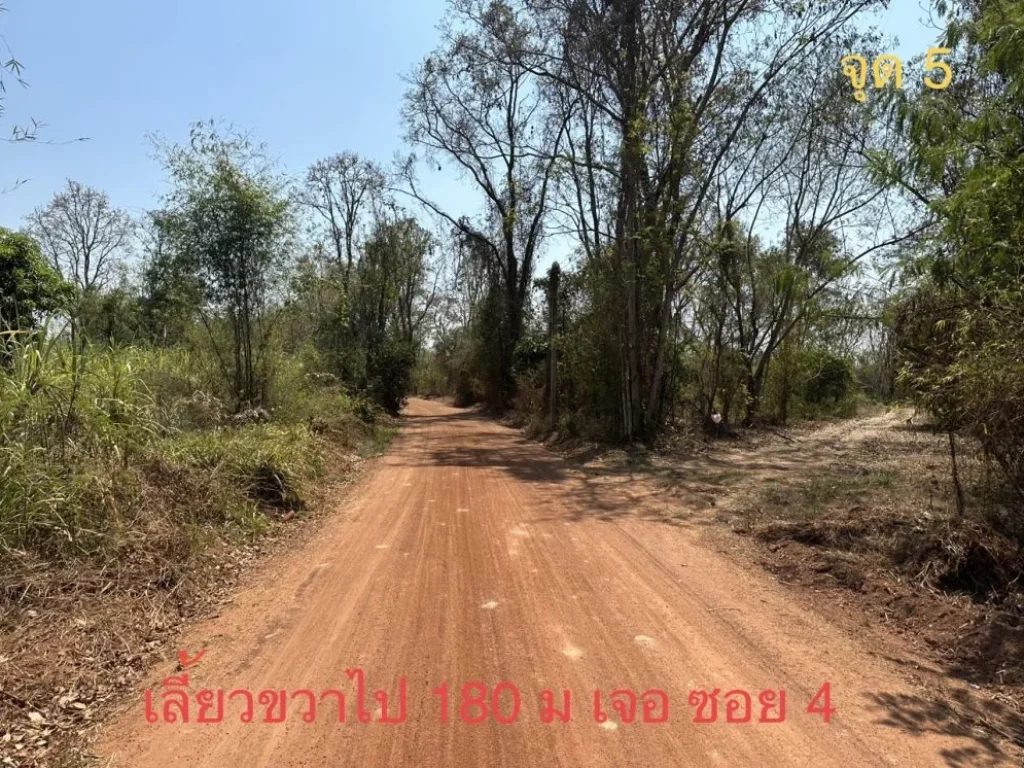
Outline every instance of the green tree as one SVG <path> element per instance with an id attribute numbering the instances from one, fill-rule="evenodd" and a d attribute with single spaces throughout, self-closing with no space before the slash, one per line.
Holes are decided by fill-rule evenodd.
<path id="1" fill-rule="evenodd" d="M 112 345 L 137 343 L 142 340 L 145 329 L 143 318 L 143 301 L 133 286 L 125 283 L 99 293 L 84 294 L 76 310 L 77 317 L 83 338 L 94 344 Z"/>
<path id="2" fill-rule="evenodd" d="M 898 124 L 907 140 L 902 150 L 878 157 L 879 174 L 923 205 L 936 226 L 921 240 L 907 271 L 910 287 L 907 297 L 895 310 L 896 346 L 903 364 L 899 381 L 951 431 L 963 429 L 978 439 L 1017 490 L 1024 496 L 1024 424 L 1019 403 L 1024 402 L 1024 156 L 1019 149 L 1024 145 L 1024 5 L 997 0 L 940 5 L 947 18 L 944 46 L 953 49 L 950 63 L 954 76 L 949 89 L 912 92 L 898 110 Z"/>
<path id="3" fill-rule="evenodd" d="M 67 310 L 75 295 L 75 288 L 63 279 L 58 271 L 48 264 L 43 258 L 37 243 L 29 236 L 0 228 L 0 331 L 35 329 L 42 315 Z"/>
<path id="4" fill-rule="evenodd" d="M 254 145 L 247 137 L 235 134 L 223 135 L 212 124 L 193 125 L 190 145 L 167 149 L 166 162 L 173 188 L 156 223 L 170 243 L 179 268 L 196 276 L 203 287 L 204 306 L 199 312 L 237 408 L 246 408 L 262 403 L 265 393 L 265 369 L 274 315 L 271 304 L 283 276 L 282 271 L 290 252 L 293 227 L 291 207 L 280 179 L 275 176 L 262 148 Z M 226 328 L 226 342 L 221 340 L 220 328 Z"/>
<path id="5" fill-rule="evenodd" d="M 513 363 L 515 349 L 524 331 L 536 259 L 543 244 L 558 155 L 568 119 L 544 120 L 544 100 L 537 78 L 519 58 L 527 31 L 511 4 L 495 0 L 459 0 L 453 3 L 443 25 L 443 45 L 416 68 L 403 106 L 408 140 L 425 150 L 432 161 L 450 161 L 481 192 L 486 212 L 479 222 L 453 214 L 420 192 L 413 173 L 413 157 L 406 166 L 406 180 L 413 196 L 474 243 L 489 272 L 501 326 L 488 351 L 495 359 L 497 378 L 487 393 L 490 405 L 500 410 L 511 405 L 515 390 Z"/>
<path id="6" fill-rule="evenodd" d="M 142 262 L 140 266 L 140 322 L 148 341 L 158 346 L 168 347 L 185 341 L 189 331 L 199 319 L 204 299 L 204 288 L 200 276 L 191 269 L 187 259 L 179 258 L 168 235 L 171 227 L 163 225 L 160 211 L 149 213 L 143 223 Z"/>
<path id="7" fill-rule="evenodd" d="M 398 412 L 412 384 L 412 371 L 421 339 L 421 331 L 433 304 L 434 296 L 426 291 L 427 260 L 432 247 L 432 236 L 411 217 L 398 216 L 379 220 L 365 246 L 365 253 L 358 270 L 358 286 L 353 309 L 355 333 L 366 352 L 365 387 L 378 402 L 392 413 Z"/>

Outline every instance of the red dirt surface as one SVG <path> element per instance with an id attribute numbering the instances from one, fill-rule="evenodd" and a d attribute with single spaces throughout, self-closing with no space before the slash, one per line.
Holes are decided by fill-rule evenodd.
<path id="1" fill-rule="evenodd" d="M 348 722 L 337 724 L 332 702 L 312 725 L 301 721 L 297 699 L 285 724 L 239 723 L 237 700 L 224 723 L 186 724 L 146 723 L 140 690 L 135 704 L 107 728 L 97 750 L 108 766 L 627 766 L 950 766 L 1018 764 L 971 733 L 947 727 L 892 664 L 799 601 L 759 569 L 748 570 L 705 545 L 696 531 L 644 519 L 645 490 L 605 486 L 517 433 L 469 411 L 416 399 L 409 404 L 404 430 L 359 492 L 301 549 L 272 561 L 219 617 L 189 629 L 181 646 L 207 654 L 190 672 L 190 689 L 343 689 L 349 697 Z M 688 693 L 697 689 L 786 689 L 787 720 L 777 724 L 693 724 Z M 515 683 L 522 696 L 522 709 L 515 724 L 460 722 L 458 687 L 471 681 Z M 592 691 L 664 689 L 672 703 L 667 724 L 621 723 L 614 711 L 606 724 L 594 722 Z M 408 720 L 402 724 L 358 723 L 347 669 L 363 668 L 369 686 L 395 692 L 402 676 L 408 683 Z M 572 722 L 545 724 L 539 720 L 540 691 L 546 688 L 572 690 Z M 823 682 L 829 681 L 836 713 L 829 725 L 803 711 Z M 430 691 L 446 681 L 452 691 L 452 721 L 439 722 L 439 700 Z M 176 669 L 169 661 L 146 682 L 155 689 Z"/>

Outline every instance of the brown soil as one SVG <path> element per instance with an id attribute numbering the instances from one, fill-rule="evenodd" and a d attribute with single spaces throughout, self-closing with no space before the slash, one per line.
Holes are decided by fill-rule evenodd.
<path id="1" fill-rule="evenodd" d="M 742 562 L 759 548 L 732 534 L 729 555 L 714 523 L 723 489 L 748 487 L 730 476 L 789 471 L 781 461 L 735 446 L 736 454 L 639 469 L 633 460 L 567 461 L 486 418 L 434 402 L 411 401 L 403 432 L 362 489 L 305 545 L 271 562 L 220 615 L 186 630 L 179 647 L 207 653 L 188 673 L 192 689 L 298 690 L 340 688 L 349 695 L 349 721 L 339 724 L 329 712 L 306 724 L 294 710 L 285 724 L 239 723 L 236 713 L 220 724 L 146 723 L 140 691 L 95 748 L 110 766 L 508 765 L 627 766 L 706 766 L 1017 765 L 1021 755 L 1006 741 L 956 714 L 907 670 L 928 664 L 881 632 L 852 632 L 844 612 L 827 616 L 791 589 Z M 687 694 L 697 688 L 786 689 L 789 712 L 785 723 L 695 725 Z M 522 710 L 515 724 L 440 722 L 434 688 L 447 681 L 457 710 L 459 687 L 471 681 L 514 683 L 522 695 Z M 592 691 L 663 689 L 672 701 L 669 724 L 624 723 L 616 713 L 600 724 L 590 714 Z M 371 690 L 408 682 L 408 720 L 402 724 L 359 723 L 347 669 L 363 668 Z M 538 717 L 540 692 L 545 688 L 573 691 L 573 718 L 569 723 L 543 724 Z M 836 714 L 829 725 L 803 710 L 825 680 L 830 682 Z M 961 709 L 990 713 L 993 702 L 964 686 L 955 690 Z M 170 653 L 145 682 L 155 688 L 178 668 Z"/>
<path id="2" fill-rule="evenodd" d="M 850 633 L 862 637 L 869 652 L 894 661 L 922 692 L 911 718 L 926 721 L 930 712 L 950 731 L 977 732 L 990 741 L 1024 745 L 1024 558 L 1008 510 L 1013 501 L 995 496 L 983 461 L 962 444 L 960 461 L 968 492 L 967 519 L 956 522 L 946 434 L 935 434 L 908 409 L 898 409 L 869 417 L 792 429 L 745 433 L 739 439 L 655 454 L 574 449 L 580 464 L 588 472 L 622 476 L 632 483 L 653 481 L 663 498 L 675 500 L 654 518 L 699 532 L 703 542 L 742 564 L 762 566 L 804 603 Z"/>
<path id="3" fill-rule="evenodd" d="M 301 547 L 317 530 L 324 512 L 343 498 L 360 474 L 361 458 L 339 445 L 329 451 L 326 476 L 302 491 L 310 509 L 301 517 L 269 509 L 269 529 L 255 540 L 243 530 L 212 529 L 196 534 L 207 540 L 201 552 L 195 552 L 188 533 L 159 513 L 138 522 L 139 545 L 114 562 L 81 561 L 64 567 L 26 554 L 0 574 L 0 767 L 75 766 L 92 763 L 85 746 L 105 717 L 135 691 L 155 663 L 176 651 L 170 645 L 191 622 L 218 616 L 244 576 L 257 576 L 260 565 L 273 555 Z M 155 464 L 145 471 L 164 474 L 148 486 L 147 508 L 159 510 L 188 505 L 194 510 L 217 503 L 216 489 L 190 472 Z"/>

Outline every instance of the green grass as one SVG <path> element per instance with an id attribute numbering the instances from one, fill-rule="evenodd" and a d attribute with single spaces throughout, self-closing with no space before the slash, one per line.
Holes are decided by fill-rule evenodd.
<path id="1" fill-rule="evenodd" d="M 371 458 L 383 454 L 394 437 L 398 434 L 399 430 L 397 425 L 390 423 L 376 424 L 372 430 L 369 439 L 362 442 L 359 446 L 358 454 L 363 458 Z"/>
<path id="2" fill-rule="evenodd" d="M 302 505 L 300 488 L 302 483 L 319 476 L 323 470 L 323 445 L 304 424 L 288 425 L 263 424 L 183 433 L 163 442 L 157 447 L 162 457 L 175 464 L 197 468 L 222 477 L 252 499 L 275 507 L 296 508 Z"/>
<path id="3" fill-rule="evenodd" d="M 869 471 L 871 472 L 846 473 L 831 471 L 820 473 L 802 485 L 781 485 L 776 481 L 766 481 L 762 496 L 770 508 L 785 508 L 787 518 L 807 520 L 820 518 L 839 502 L 869 492 L 893 487 L 896 479 L 895 473 L 889 470 Z"/>
<path id="4" fill-rule="evenodd" d="M 231 416 L 213 382 L 208 358 L 186 349 L 88 348 L 75 355 L 65 338 L 45 335 L 4 335 L 0 347 L 0 559 L 30 555 L 55 562 L 84 557 L 110 560 L 138 550 L 160 558 L 188 558 L 217 535 L 255 537 L 269 528 L 269 514 L 304 508 L 306 484 L 321 477 L 330 445 L 342 445 L 368 456 L 382 452 L 396 430 L 378 417 L 376 409 L 336 385 L 309 375 L 300 361 L 278 360 L 280 400 L 269 405 L 270 423 L 247 423 Z"/>

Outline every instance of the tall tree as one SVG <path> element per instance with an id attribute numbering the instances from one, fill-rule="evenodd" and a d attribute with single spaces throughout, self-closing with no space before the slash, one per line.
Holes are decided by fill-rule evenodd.
<path id="1" fill-rule="evenodd" d="M 28 217 L 28 229 L 40 244 L 44 256 L 84 293 L 102 290 L 112 279 L 116 267 L 127 255 L 131 247 L 134 225 L 128 214 L 112 206 L 106 193 L 68 179 L 65 189 L 55 195 L 48 205 L 36 209 Z"/>
<path id="2" fill-rule="evenodd" d="M 352 308 L 353 335 L 365 352 L 364 386 L 377 401 L 391 412 L 397 413 L 411 385 L 411 373 L 422 338 L 422 328 L 434 301 L 433 292 L 427 293 L 428 256 L 432 248 L 432 236 L 413 219 L 396 210 L 393 214 L 379 217 L 366 244 L 358 269 L 358 280 Z"/>
<path id="3" fill-rule="evenodd" d="M 320 226 L 326 230 L 337 264 L 342 266 L 343 288 L 348 291 L 354 264 L 358 261 L 359 235 L 366 222 L 365 213 L 378 207 L 386 185 L 384 173 L 376 164 L 351 152 L 345 152 L 315 162 L 308 170 L 304 184 L 297 192 L 297 201 L 306 209 L 314 214 Z"/>
<path id="4" fill-rule="evenodd" d="M 161 346 L 172 346 L 185 340 L 189 329 L 197 322 L 204 302 L 204 287 L 201 276 L 175 250 L 175 244 L 172 239 L 172 222 L 164 221 L 162 211 L 150 211 L 144 219 L 141 228 L 141 316 L 148 342 Z"/>
<path id="5" fill-rule="evenodd" d="M 745 371 L 746 422 L 750 424 L 757 418 L 768 373 L 777 352 L 786 344 L 794 331 L 814 321 L 814 315 L 835 309 L 838 297 L 851 290 L 850 281 L 865 260 L 894 256 L 896 247 L 916 233 L 896 216 L 893 193 L 872 179 L 871 157 L 893 138 L 877 118 L 883 104 L 864 105 L 855 101 L 833 65 L 850 46 L 849 37 L 826 42 L 808 56 L 817 65 L 794 77 L 800 89 L 773 95 L 773 130 L 762 131 L 727 160 L 716 180 L 715 209 L 708 222 L 722 222 L 709 238 L 716 246 L 708 275 L 728 305 L 729 331 L 726 341 L 736 349 Z M 745 234 L 735 226 L 741 216 L 745 221 Z M 832 65 L 832 76 L 822 76 L 821 71 Z"/>
<path id="6" fill-rule="evenodd" d="M 253 145 L 246 135 L 224 135 L 210 124 L 195 124 L 189 146 L 168 148 L 166 162 L 173 187 L 156 222 L 173 246 L 175 257 L 203 283 L 205 305 L 202 316 L 236 406 L 241 409 L 262 403 L 265 393 L 264 367 L 272 328 L 271 302 L 281 279 L 281 268 L 288 258 L 293 230 L 290 204 L 284 193 L 284 182 L 274 173 L 262 147 Z M 216 328 L 226 322 L 228 334 L 227 350 L 220 342 Z"/>
<path id="7" fill-rule="evenodd" d="M 537 78 L 524 66 L 516 49 L 523 45 L 526 31 L 510 6 L 500 0 L 461 0 L 454 2 L 442 28 L 443 44 L 414 71 L 405 101 L 404 114 L 409 141 L 425 150 L 430 159 L 444 159 L 454 164 L 482 194 L 486 211 L 479 221 L 456 215 L 420 192 L 410 160 L 405 169 L 410 191 L 418 200 L 480 246 L 480 254 L 492 265 L 497 281 L 494 287 L 500 324 L 496 349 L 498 378 L 490 394 L 491 406 L 508 407 L 514 394 L 513 355 L 522 333 L 536 259 L 544 237 L 544 228 L 558 151 L 564 135 L 566 120 L 547 121 Z"/>
<path id="8" fill-rule="evenodd" d="M 604 311 L 616 358 L 608 362 L 618 378 L 618 435 L 626 439 L 649 436 L 660 428 L 670 394 L 666 376 L 681 295 L 700 269 L 701 240 L 708 234 L 707 213 L 714 208 L 720 175 L 743 158 L 757 157 L 756 148 L 782 119 L 776 108 L 779 95 L 793 91 L 806 58 L 831 37 L 842 33 L 856 14 L 877 4 L 871 0 L 843 0 L 833 3 L 783 3 L 768 7 L 750 0 L 610 0 L 602 2 L 569 0 L 521 1 L 532 28 L 518 60 L 552 87 L 554 102 L 572 115 L 568 178 L 573 182 L 572 194 L 565 196 L 589 259 L 607 262 L 599 268 L 620 288 Z"/>

